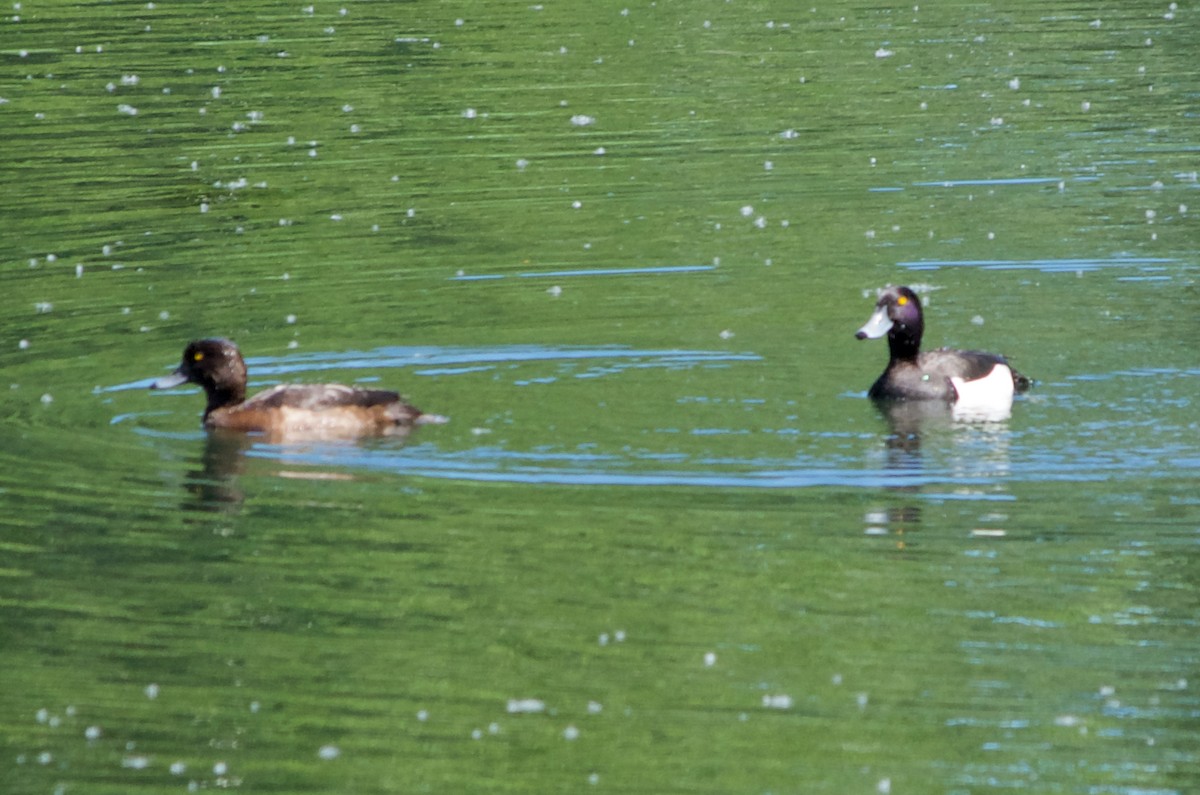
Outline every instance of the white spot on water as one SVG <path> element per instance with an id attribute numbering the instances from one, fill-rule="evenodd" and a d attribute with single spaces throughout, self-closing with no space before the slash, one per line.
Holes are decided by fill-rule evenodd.
<path id="1" fill-rule="evenodd" d="M 92 741 L 99 739 L 102 735 L 102 731 L 99 726 L 90 726 L 85 729 L 84 735 L 87 740 Z"/>
<path id="2" fill-rule="evenodd" d="M 326 760 L 334 760 L 340 756 L 340 749 L 334 745 L 323 745 L 318 750 L 317 755 L 319 759 Z"/>
<path id="3" fill-rule="evenodd" d="M 791 696 L 786 694 L 777 694 L 775 695 L 764 695 L 762 699 L 762 705 L 767 708 L 784 710 L 789 709 L 793 706 L 793 700 Z"/>
<path id="4" fill-rule="evenodd" d="M 563 731 L 562 735 L 565 740 L 572 741 L 578 739 L 580 732 L 578 728 L 572 725 L 568 725 Z"/>
<path id="5" fill-rule="evenodd" d="M 705 667 L 711 667 L 715 666 L 717 659 L 717 655 L 713 652 L 705 652 L 703 659 L 703 663 Z"/>
<path id="6" fill-rule="evenodd" d="M 570 123 L 575 126 L 588 126 L 593 125 L 596 121 L 595 117 L 583 114 L 575 114 L 570 119 Z"/>
<path id="7" fill-rule="evenodd" d="M 875 58 L 880 59 L 891 57 L 895 54 L 893 50 L 887 49 L 881 47 L 875 51 Z"/>
<path id="8" fill-rule="evenodd" d="M 526 698 L 524 699 L 510 699 L 507 703 L 507 712 L 511 714 L 521 714 L 540 713 L 545 711 L 546 706 L 543 700 L 532 698 Z"/>
<path id="9" fill-rule="evenodd" d="M 157 698 L 160 692 L 160 687 L 156 684 L 152 683 L 145 686 L 144 693 L 147 698 L 152 700 Z"/>

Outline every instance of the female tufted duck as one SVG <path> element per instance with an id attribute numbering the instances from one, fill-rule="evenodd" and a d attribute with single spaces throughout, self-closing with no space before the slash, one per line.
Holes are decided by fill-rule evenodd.
<path id="1" fill-rule="evenodd" d="M 413 425 L 446 422 L 445 418 L 427 414 L 401 400 L 400 396 L 393 391 L 365 389 L 338 384 L 285 384 L 272 387 L 246 400 L 247 369 L 240 351 L 234 343 L 225 339 L 202 339 L 191 342 L 184 351 L 181 364 L 172 374 L 154 382 L 151 389 L 166 389 L 188 382 L 198 384 L 206 392 L 207 402 L 203 421 L 206 428 L 262 433 L 273 439 L 353 438 L 358 436 L 406 433 Z"/>
<path id="2" fill-rule="evenodd" d="M 868 397 L 877 400 L 940 400 L 955 404 L 956 408 L 977 406 L 985 408 L 1010 406 L 1015 392 L 1023 392 L 1030 387 L 1032 381 L 1011 368 L 1004 356 L 976 351 L 965 351 L 942 348 L 922 353 L 919 348 L 923 331 L 923 318 L 920 300 L 912 290 L 903 286 L 890 286 L 881 293 L 872 316 L 856 334 L 857 339 L 877 338 L 887 334 L 891 358 L 885 370 L 868 391 Z"/>

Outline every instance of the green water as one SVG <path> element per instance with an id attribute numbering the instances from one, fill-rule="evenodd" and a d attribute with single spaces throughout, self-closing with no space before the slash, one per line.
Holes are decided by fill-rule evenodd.
<path id="1" fill-rule="evenodd" d="M 548 3 L 24 3 L 0 17 L 0 388 L 0 792 L 126 793 L 230 788 L 251 792 L 1190 793 L 1200 788 L 1197 563 L 1200 559 L 1197 126 L 1197 11 L 1183 4 L 818 6 L 765 2 Z M 397 389 L 452 422 L 397 439 L 286 446 L 205 436 L 196 392 L 148 392 L 191 338 L 231 336 L 248 355 L 253 388 L 285 381 L 363 382 Z M 927 301 L 927 343 L 1003 351 L 1037 383 L 1004 422 L 883 417 L 863 396 L 886 362 L 886 347 L 853 339 L 885 283 L 919 285 Z"/>

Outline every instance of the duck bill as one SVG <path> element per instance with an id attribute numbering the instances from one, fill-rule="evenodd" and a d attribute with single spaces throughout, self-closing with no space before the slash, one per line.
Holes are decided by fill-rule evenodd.
<path id="1" fill-rule="evenodd" d="M 167 389 L 175 387 L 187 382 L 189 377 L 177 370 L 171 374 L 155 381 L 150 385 L 150 389 Z"/>
<path id="2" fill-rule="evenodd" d="M 888 317 L 887 306 L 881 306 L 873 313 L 867 323 L 856 332 L 856 338 L 860 340 L 867 339 L 876 339 L 884 336 L 893 328 L 893 321 Z"/>

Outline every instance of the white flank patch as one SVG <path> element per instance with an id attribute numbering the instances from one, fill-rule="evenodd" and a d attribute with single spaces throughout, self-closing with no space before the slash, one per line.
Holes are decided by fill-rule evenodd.
<path id="1" fill-rule="evenodd" d="M 1012 371 L 1007 365 L 997 364 L 987 376 L 969 381 L 955 376 L 950 379 L 958 395 L 958 400 L 954 403 L 952 413 L 955 419 L 982 421 L 998 421 L 1010 418 L 1014 392 L 1014 387 Z"/>

